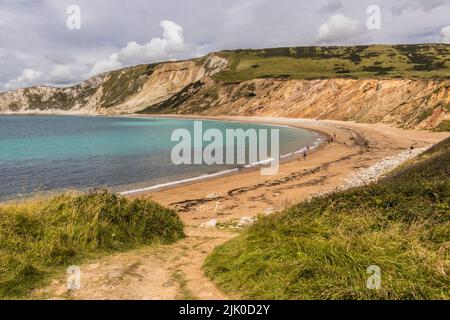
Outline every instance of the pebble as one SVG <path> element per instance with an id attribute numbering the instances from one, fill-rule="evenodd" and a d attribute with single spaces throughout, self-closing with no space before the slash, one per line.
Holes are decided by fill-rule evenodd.
<path id="1" fill-rule="evenodd" d="M 213 219 L 209 221 L 201 224 L 200 225 L 199 227 L 202 228 L 215 228 L 218 222 L 216 219 Z"/>
<path id="2" fill-rule="evenodd" d="M 385 174 L 394 169 L 406 161 L 413 158 L 427 150 L 429 148 L 418 148 L 416 149 L 404 151 L 398 154 L 384 159 L 367 168 L 361 169 L 356 173 L 351 175 L 350 178 L 346 179 L 344 186 L 340 189 L 346 189 L 360 186 L 375 182 L 381 177 Z"/>
<path id="3" fill-rule="evenodd" d="M 211 193 L 207 195 L 206 198 L 207 199 L 215 199 L 220 197 L 221 195 L 218 193 Z"/>
<path id="4" fill-rule="evenodd" d="M 242 228 L 250 226 L 255 222 L 256 218 L 254 217 L 241 217 L 237 225 L 238 228 Z"/>

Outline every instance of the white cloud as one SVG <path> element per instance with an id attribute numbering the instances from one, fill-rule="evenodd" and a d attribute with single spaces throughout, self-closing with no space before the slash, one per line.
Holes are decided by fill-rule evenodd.
<path id="1" fill-rule="evenodd" d="M 18 88 L 32 85 L 41 80 L 43 76 L 43 72 L 32 69 L 24 69 L 21 74 L 21 75 L 16 78 L 9 81 L 5 84 L 5 89 L 10 90 Z"/>
<path id="2" fill-rule="evenodd" d="M 443 27 L 441 28 L 442 42 L 450 44 L 450 24 L 449 26 Z"/>
<path id="3" fill-rule="evenodd" d="M 171 59 L 178 58 L 177 54 L 183 53 L 189 47 L 184 43 L 183 28 L 174 22 L 166 20 L 160 22 L 160 26 L 164 29 L 162 38 L 153 38 L 148 43 L 141 45 L 134 41 L 130 42 L 124 47 L 112 54 L 106 59 L 97 61 L 92 68 L 82 71 L 78 68 L 76 63 L 66 64 L 55 64 L 46 72 L 30 68 L 25 68 L 19 76 L 14 79 L 10 80 L 4 84 L 4 89 L 9 90 L 41 84 L 42 85 L 65 85 L 72 84 L 79 80 L 87 78 L 96 74 L 121 68 L 125 66 Z"/>
<path id="4" fill-rule="evenodd" d="M 399 0 L 401 1 L 396 1 L 392 3 L 391 8 L 392 13 L 397 16 L 401 15 L 407 11 L 414 11 L 418 10 L 422 12 L 430 12 L 437 8 L 446 4 L 446 0 Z"/>
<path id="5" fill-rule="evenodd" d="M 119 62 L 117 53 L 113 53 L 108 59 L 98 61 L 93 67 L 91 71 L 89 72 L 89 76 L 93 76 L 93 75 L 113 70 L 122 67 L 122 64 Z"/>
<path id="6" fill-rule="evenodd" d="M 153 38 L 148 43 L 141 45 L 134 41 L 128 43 L 126 47 L 122 48 L 117 52 L 110 55 L 108 59 L 98 61 L 91 70 L 90 75 L 93 75 L 130 65 L 153 62 L 163 60 L 173 59 L 177 53 L 182 52 L 186 47 L 183 35 L 183 28 L 174 22 L 169 20 L 165 20 L 160 22 L 160 25 L 163 29 L 163 38 Z"/>
<path id="7" fill-rule="evenodd" d="M 330 16 L 328 20 L 320 26 L 317 33 L 316 38 L 320 43 L 330 43 L 338 41 L 348 41 L 353 39 L 363 34 L 365 30 L 363 26 L 356 20 L 347 17 L 341 14 L 336 14 L 331 16 Z"/>
<path id="8" fill-rule="evenodd" d="M 50 72 L 46 73 L 39 70 L 32 69 L 26 68 L 22 72 L 18 77 L 7 82 L 3 87 L 7 90 L 11 90 L 23 87 L 27 87 L 32 86 L 37 84 L 46 85 L 55 85 L 70 84 L 74 82 L 74 77 L 68 65 L 55 65 Z"/>
<path id="9" fill-rule="evenodd" d="M 73 81 L 73 76 L 69 66 L 65 65 L 56 65 L 50 72 L 46 78 L 46 82 L 59 84 L 70 83 Z"/>

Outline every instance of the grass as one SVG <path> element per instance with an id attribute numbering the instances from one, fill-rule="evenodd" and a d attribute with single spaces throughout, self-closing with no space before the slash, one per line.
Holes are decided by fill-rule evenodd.
<path id="1" fill-rule="evenodd" d="M 179 295 L 177 298 L 181 300 L 197 300 L 197 299 L 188 288 L 187 283 L 187 281 L 183 274 L 180 270 L 176 270 L 172 273 L 172 277 L 173 281 L 177 283 L 179 287 Z"/>
<path id="2" fill-rule="evenodd" d="M 215 75 L 214 78 L 227 82 L 237 82 L 261 78 L 308 79 L 341 78 L 383 78 L 438 79 L 449 79 L 450 73 L 450 62 L 448 58 L 450 51 L 450 45 L 442 44 L 419 44 L 417 45 L 382 45 L 335 47 L 298 47 L 249 50 L 224 51 L 217 53 L 230 61 L 229 68 Z"/>
<path id="3" fill-rule="evenodd" d="M 48 95 L 44 96 L 40 93 L 36 93 L 34 87 L 26 88 L 24 90 L 24 94 L 27 98 L 29 104 L 32 109 L 47 110 L 55 109 L 68 110 L 74 106 L 77 103 L 81 105 L 86 104 L 91 96 L 99 87 L 94 85 L 86 86 L 78 84 L 69 88 L 62 88 Z M 16 101 L 9 105 L 9 109 L 16 112 L 20 107 L 20 103 Z"/>
<path id="4" fill-rule="evenodd" d="M 112 107 L 124 102 L 128 98 L 138 92 L 149 78 L 157 64 L 150 64 L 148 65 L 139 65 L 109 72 L 107 77 L 103 84 L 103 88 L 101 100 L 101 106 L 105 108 Z"/>
<path id="5" fill-rule="evenodd" d="M 257 223 L 240 236 L 217 248 L 207 259 L 204 266 L 207 276 L 214 280 L 223 291 L 252 299 L 450 299 L 450 139 L 448 139 L 403 166 L 378 183 L 332 194 L 297 204 L 278 214 L 260 218 Z M 365 286 L 369 276 L 366 269 L 373 264 L 381 268 L 381 288 L 369 289 Z"/>
<path id="6" fill-rule="evenodd" d="M 17 204 L 4 204 L 0 206 L 0 298 L 26 298 L 32 290 L 44 284 L 52 273 L 83 261 L 100 255 L 129 249 L 155 243 L 171 243 L 183 237 L 183 225 L 175 212 L 149 200 L 139 199 L 130 201 L 121 196 L 102 191 L 95 191 L 85 194 L 66 194 L 49 199 L 36 200 Z"/>
<path id="7" fill-rule="evenodd" d="M 450 120 L 444 120 L 433 130 L 437 131 L 441 131 L 440 132 L 444 131 L 449 132 L 450 130 Z"/>

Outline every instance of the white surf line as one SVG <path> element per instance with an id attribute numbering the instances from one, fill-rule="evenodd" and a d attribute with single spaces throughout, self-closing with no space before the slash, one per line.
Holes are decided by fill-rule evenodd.
<path id="1" fill-rule="evenodd" d="M 279 157 L 282 159 L 289 157 L 293 155 L 292 151 L 291 153 L 285 154 Z"/>
<path id="2" fill-rule="evenodd" d="M 199 176 L 170 182 L 166 183 L 159 184 L 147 187 L 120 192 L 118 193 L 121 195 L 130 195 L 158 189 L 162 188 L 167 187 L 173 186 L 190 182 L 197 181 L 205 179 L 219 176 L 224 175 L 230 173 L 239 171 L 239 168 L 233 168 L 233 169 L 221 171 L 216 173 L 208 174 L 206 174 Z"/>
<path id="3" fill-rule="evenodd" d="M 267 159 L 255 162 L 244 166 L 244 168 L 249 168 L 254 167 L 260 165 L 273 163 L 271 162 L 274 161 L 274 158 L 270 158 L 268 159 Z"/>
<path id="4" fill-rule="evenodd" d="M 210 174 L 205 174 L 200 176 L 169 182 L 155 185 L 147 187 L 120 192 L 117 194 L 124 195 L 131 195 L 163 188 L 170 187 L 186 183 L 193 182 L 216 177 L 235 172 L 237 172 L 241 169 L 239 167 Z M 298 128 L 298 127 L 280 124 L 268 123 L 248 122 L 236 120 L 205 119 L 198 119 L 202 121 L 208 121 L 244 123 L 250 123 L 263 125 L 277 127 L 282 127 L 294 129 L 299 129 L 311 132 L 314 136 L 319 136 L 319 133 L 308 129 Z M 274 157 L 269 159 L 263 160 L 243 166 L 243 168 L 250 168 L 266 164 L 270 164 L 274 161 Z M 304 147 L 297 151 L 286 154 L 280 156 L 280 159 L 284 159 L 293 155 L 305 152 L 308 147 Z M 318 138 L 310 147 L 310 151 L 315 149 L 323 142 L 327 140 L 324 138 Z M 198 120 L 193 118 L 159 117 L 153 117 L 154 118 L 175 119 Z M 133 118 L 134 117 L 123 116 L 121 115 L 117 117 L 124 117 Z M 147 118 L 137 116 L 134 118 Z M 147 117 L 152 118 L 152 116 Z"/>
<path id="5" fill-rule="evenodd" d="M 209 174 L 205 174 L 200 176 L 164 183 L 142 188 L 119 192 L 120 195 L 131 195 L 163 188 L 170 187 L 186 183 L 198 181 L 211 178 L 220 176 L 235 172 L 237 172 L 241 169 L 239 167 L 231 169 L 220 171 L 216 173 Z M 250 168 L 262 165 L 269 164 L 275 159 L 273 158 L 268 159 L 249 164 L 244 166 L 244 168 Z M 307 150 L 307 147 L 303 147 L 303 148 L 297 151 L 286 154 L 280 156 L 280 159 L 286 158 L 296 154 L 302 153 Z M 327 140 L 323 138 L 320 138 L 313 143 L 310 147 L 310 151 L 315 149 L 323 142 Z"/>
<path id="6" fill-rule="evenodd" d="M 321 138 L 316 141 L 310 146 L 309 145 L 309 150 L 313 150 L 317 148 L 318 148 L 319 145 L 325 141 L 327 140 L 323 138 Z M 294 152 L 293 153 L 295 154 L 299 154 L 303 153 L 308 150 L 308 147 L 304 147 L 299 150 Z M 291 152 L 290 154 L 283 156 L 281 156 L 281 158 L 286 157 L 290 155 L 292 155 L 293 154 Z"/>

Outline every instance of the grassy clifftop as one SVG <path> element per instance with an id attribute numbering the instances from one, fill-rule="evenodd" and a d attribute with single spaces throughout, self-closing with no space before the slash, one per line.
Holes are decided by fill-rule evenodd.
<path id="1" fill-rule="evenodd" d="M 253 50 L 222 51 L 218 54 L 230 61 L 230 68 L 215 75 L 216 79 L 231 82 L 243 81 L 258 78 L 314 79 L 335 78 L 399 78 L 422 79 L 450 79 L 450 45 L 444 44 L 419 44 L 415 45 L 379 45 L 335 47 L 295 47 Z"/>
<path id="2" fill-rule="evenodd" d="M 278 299 L 450 299 L 450 250 L 450 140 L 449 138 L 396 171 L 378 183 L 333 194 L 296 205 L 279 214 L 262 218 L 241 236 L 217 248 L 205 263 L 206 272 L 224 291 L 240 294 L 243 298 Z M 369 275 L 366 269 L 373 264 L 381 268 L 381 288 L 372 290 L 365 287 Z"/>
<path id="3" fill-rule="evenodd" d="M 43 282 L 53 271 L 66 268 L 87 258 L 93 258 L 103 254 L 119 251 L 153 243 L 170 243 L 183 237 L 183 226 L 176 213 L 151 201 L 141 199 L 130 201 L 120 196 L 101 191 L 80 195 L 68 194 L 45 200 L 32 201 L 22 204 L 0 205 L 0 298 L 9 298 L 24 297 Z"/>

